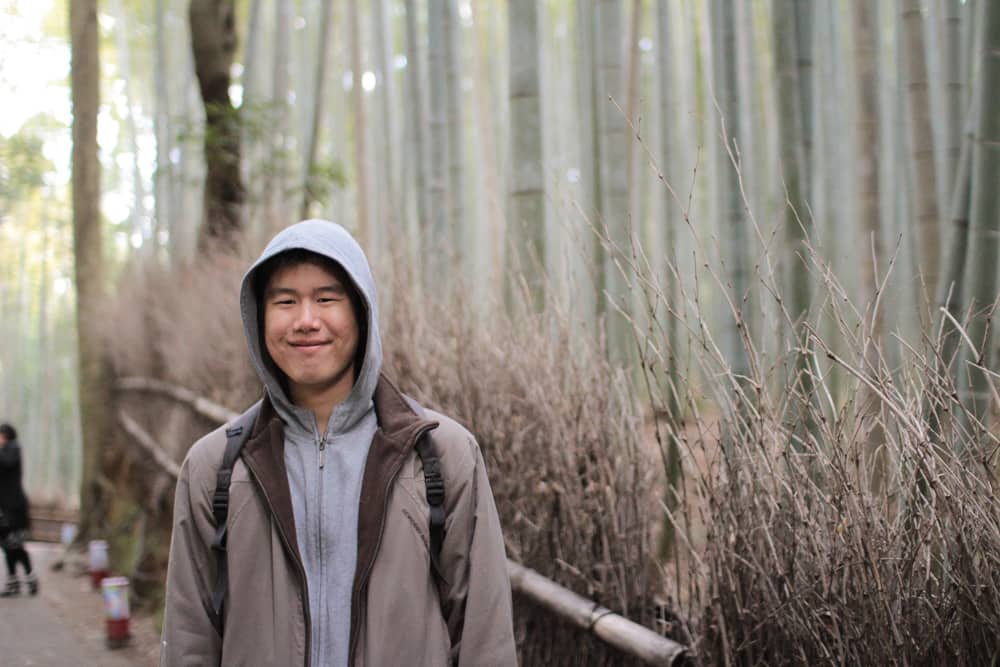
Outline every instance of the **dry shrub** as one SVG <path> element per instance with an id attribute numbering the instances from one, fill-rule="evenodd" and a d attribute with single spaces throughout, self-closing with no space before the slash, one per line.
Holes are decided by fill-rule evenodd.
<path id="1" fill-rule="evenodd" d="M 109 313 L 105 335 L 114 376 L 118 379 L 133 376 L 150 377 L 180 385 L 235 410 L 242 410 L 260 396 L 260 387 L 247 357 L 238 303 L 239 282 L 248 262 L 234 253 L 220 253 L 191 265 L 175 267 L 136 265 L 125 269 Z M 115 490 L 104 522 L 116 568 L 130 576 L 141 603 L 159 610 L 171 528 L 173 481 L 119 428 L 105 453 L 104 470 Z M 180 462 L 189 447 L 201 436 L 218 426 L 169 398 L 143 392 L 117 392 L 116 407 L 140 424 L 172 458 Z"/>
<path id="2" fill-rule="evenodd" d="M 671 378 L 669 343 L 653 333 L 667 330 L 663 318 L 675 317 L 686 331 L 694 367 L 679 382 L 688 389 L 687 406 L 698 426 L 684 429 L 661 421 L 661 441 L 674 434 L 681 444 L 686 477 L 677 487 L 671 519 L 678 528 L 675 590 L 695 628 L 695 651 L 704 664 L 778 665 L 995 664 L 1000 654 L 1000 503 L 996 491 L 996 438 L 980 427 L 970 432 L 950 417 L 964 411 L 941 357 L 943 337 L 903 347 L 903 368 L 890 368 L 870 327 L 871 312 L 856 311 L 815 252 L 810 250 L 813 273 L 823 279 L 811 318 L 802 324 L 782 310 L 757 333 L 741 329 L 750 374 L 735 374 L 698 299 L 686 294 L 674 300 L 649 268 L 633 261 L 654 326 L 634 327 L 642 343 L 644 367 L 655 406 L 663 411 Z M 756 276 L 778 305 L 781 290 L 771 275 Z M 700 411 L 708 405 L 719 412 L 716 425 L 707 424 Z M 932 408 L 944 419 L 939 430 L 928 417 Z M 810 356 L 809 371 L 797 364 L 804 349 Z M 785 344 L 769 345 L 778 331 Z"/>
<path id="3" fill-rule="evenodd" d="M 572 339 L 566 325 L 540 317 L 493 317 L 476 322 L 464 308 L 419 302 L 410 295 L 396 294 L 394 311 L 386 326 L 386 365 L 405 390 L 423 403 L 455 417 L 475 434 L 482 448 L 501 517 L 509 557 L 638 622 L 654 628 L 658 593 L 662 589 L 649 532 L 657 517 L 651 494 L 656 475 L 656 463 L 642 447 L 640 421 L 623 376 L 610 367 L 595 349 Z M 550 615 L 516 600 L 515 619 L 521 662 L 526 665 L 631 665 L 627 658 L 580 631 L 560 623 Z"/>
<path id="4" fill-rule="evenodd" d="M 173 267 L 147 266 L 128 270 L 116 297 L 115 311 L 109 321 L 108 337 L 112 340 L 111 350 L 114 372 L 117 377 L 139 376 L 156 378 L 181 386 L 234 410 L 243 410 L 261 395 L 259 383 L 249 362 L 239 308 L 239 285 L 250 260 L 233 252 L 218 252 L 187 266 Z M 189 408 L 179 406 L 171 400 L 145 394 L 125 396 L 129 409 L 146 409 L 152 419 L 141 422 L 159 436 L 161 444 L 179 460 L 197 437 L 216 425 L 194 417 Z"/>

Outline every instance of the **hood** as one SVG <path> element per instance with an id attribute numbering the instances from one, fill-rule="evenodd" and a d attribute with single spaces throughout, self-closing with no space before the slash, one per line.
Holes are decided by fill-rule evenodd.
<path id="1" fill-rule="evenodd" d="M 313 434 L 314 419 L 311 411 L 293 405 L 272 368 L 264 362 L 262 334 L 258 321 L 258 300 L 254 290 L 255 274 L 263 263 L 281 253 L 295 249 L 304 249 L 331 259 L 345 270 L 363 299 L 367 317 L 367 337 L 364 348 L 364 356 L 352 390 L 347 399 L 335 408 L 327 425 L 317 425 L 321 433 L 335 434 L 347 431 L 372 408 L 372 401 L 382 364 L 382 351 L 379 329 L 376 288 L 367 259 L 361 247 L 343 227 L 333 222 L 313 219 L 297 223 L 283 230 L 273 238 L 243 278 L 240 297 L 241 313 L 251 361 L 265 388 L 266 393 L 287 426 Z"/>

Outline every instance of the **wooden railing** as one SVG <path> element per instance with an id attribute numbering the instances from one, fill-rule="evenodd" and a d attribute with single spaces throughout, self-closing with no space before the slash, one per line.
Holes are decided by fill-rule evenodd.
<path id="1" fill-rule="evenodd" d="M 79 520 L 78 511 L 65 509 L 32 503 L 30 512 L 31 528 L 31 539 L 35 541 L 55 543 L 60 543 L 62 538 L 62 526 L 67 523 L 77 524 Z"/>
<path id="2" fill-rule="evenodd" d="M 508 559 L 507 566 L 513 592 L 529 600 L 564 620 L 594 635 L 611 646 L 648 664 L 675 667 L 686 663 L 689 657 L 688 648 L 663 636 L 571 591 L 533 570 Z M 233 420 L 238 414 L 187 389 L 158 380 L 131 376 L 118 382 L 117 391 L 132 391 L 149 392 L 173 399 L 188 406 L 201 416 L 221 424 Z M 176 462 L 154 438 L 124 412 L 120 411 L 117 417 L 122 427 L 165 473 L 176 479 L 180 468 Z"/>

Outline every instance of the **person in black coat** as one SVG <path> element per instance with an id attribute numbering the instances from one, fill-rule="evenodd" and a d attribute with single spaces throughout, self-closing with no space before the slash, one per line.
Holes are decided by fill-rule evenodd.
<path id="1" fill-rule="evenodd" d="M 22 474 L 21 451 L 17 438 L 17 432 L 10 424 L 4 423 L 0 425 L 0 545 L 3 549 L 7 565 L 8 573 L 7 585 L 0 593 L 3 597 L 14 596 L 20 593 L 21 583 L 16 574 L 16 567 L 19 562 L 24 569 L 29 592 L 34 596 L 38 591 L 38 581 L 25 546 L 30 527 L 29 506 L 22 484 Z"/>

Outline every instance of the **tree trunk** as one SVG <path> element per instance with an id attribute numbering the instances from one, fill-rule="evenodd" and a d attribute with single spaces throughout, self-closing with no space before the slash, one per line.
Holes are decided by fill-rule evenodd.
<path id="1" fill-rule="evenodd" d="M 669 0 L 658 0 L 656 7 L 657 35 L 657 62 L 660 135 L 659 167 L 669 187 L 661 186 L 663 204 L 661 222 L 664 239 L 664 258 L 669 267 L 663 273 L 665 294 L 670 308 L 679 308 L 679 293 L 674 276 L 678 274 L 675 226 L 680 220 L 677 196 L 679 186 L 676 123 L 680 87 L 674 66 L 674 41 Z M 680 441 L 676 434 L 680 432 L 682 409 L 679 390 L 682 385 L 678 361 L 679 342 L 677 317 L 667 312 L 662 312 L 665 323 L 666 348 L 669 352 L 664 402 L 668 425 L 665 459 L 666 484 L 664 502 L 671 510 L 677 507 L 679 484 L 681 477 Z M 673 522 L 668 516 L 664 516 L 661 525 L 661 535 L 658 552 L 662 560 L 672 553 L 675 530 Z"/>
<path id="2" fill-rule="evenodd" d="M 856 2 L 852 4 L 853 14 L 857 84 L 855 115 L 857 150 L 857 202 L 858 222 L 862 237 L 861 252 L 862 285 L 865 301 L 870 301 L 874 305 L 878 283 L 876 268 L 883 256 L 879 209 L 879 104 L 877 27 L 872 7 L 867 2 Z M 867 327 L 876 341 L 880 340 L 882 331 L 881 309 L 870 318 Z"/>
<path id="3" fill-rule="evenodd" d="M 940 283 L 937 289 L 937 303 L 941 312 L 937 317 L 940 334 L 940 346 L 935 366 L 941 378 L 951 374 L 960 342 L 960 334 L 953 322 L 962 322 L 964 299 L 964 274 L 969 242 L 969 220 L 971 200 L 973 144 L 977 125 L 978 98 L 983 92 L 976 86 L 976 99 L 972 101 L 970 119 L 966 124 L 967 130 L 958 166 L 951 203 L 948 247 Z M 930 431 L 941 441 L 945 441 L 941 421 L 946 413 L 937 400 L 950 401 L 950 398 L 930 396 L 925 403 L 925 413 Z M 966 369 L 958 368 L 957 386 L 961 387 Z M 963 359 L 966 355 L 962 354 L 957 357 Z"/>
<path id="4" fill-rule="evenodd" d="M 457 277 L 465 274 L 461 258 L 471 255 L 471 241 L 474 237 L 475 220 L 466 220 L 465 192 L 464 125 L 461 58 L 462 48 L 462 31 L 458 13 L 458 0 L 445 0 L 444 28 L 445 72 L 447 95 L 447 140 L 449 180 L 448 194 L 450 226 L 447 233 L 451 239 L 452 251 L 449 256 L 449 264 Z"/>
<path id="5" fill-rule="evenodd" d="M 97 534 L 103 521 L 104 493 L 101 483 L 104 445 L 110 438 L 113 418 L 109 368 L 102 351 L 101 330 L 102 318 L 100 310 L 105 300 L 100 203 L 100 168 L 97 139 L 97 119 L 100 102 L 100 75 L 96 0 L 72 0 L 70 7 L 71 45 L 71 79 L 73 118 L 72 170 L 75 273 L 77 300 L 79 402 L 83 448 L 83 469 L 80 489 L 81 525 L 77 540 L 84 540 Z"/>
<path id="6" fill-rule="evenodd" d="M 155 92 L 154 131 L 156 139 L 156 169 L 154 177 L 154 193 L 155 219 L 153 228 L 154 246 L 158 249 L 165 245 L 164 237 L 173 227 L 173 219 L 174 209 L 171 194 L 171 186 L 173 178 L 169 155 L 173 141 L 170 114 L 171 97 L 169 86 L 168 54 L 166 43 L 166 17 L 165 0 L 155 0 Z"/>
<path id="7" fill-rule="evenodd" d="M 265 136 L 269 135 L 270 158 L 267 170 L 268 174 L 266 187 L 268 210 L 266 227 L 269 232 L 277 231 L 288 223 L 286 202 L 288 191 L 290 140 L 291 135 L 289 99 L 290 85 L 290 39 L 292 6 L 290 0 L 275 0 L 274 44 L 270 120 Z"/>
<path id="8" fill-rule="evenodd" d="M 130 235 L 138 234 L 144 242 L 148 234 L 144 228 L 145 212 L 145 203 L 144 180 L 141 173 L 138 145 L 138 133 L 136 125 L 132 87 L 131 56 L 128 38 L 130 34 L 126 14 L 121 0 L 114 0 L 114 13 L 117 23 L 115 34 L 125 100 L 125 119 L 127 143 L 127 150 L 132 154 L 132 185 L 133 199 Z"/>
<path id="9" fill-rule="evenodd" d="M 496 144 L 499 131 L 493 106 L 498 102 L 493 92 L 494 77 L 490 73 L 492 69 L 484 60 L 483 53 L 495 54 L 495 40 L 492 28 L 495 22 L 487 21 L 486 36 L 482 37 L 482 27 L 478 5 L 479 0 L 475 0 L 470 3 L 473 30 L 477 40 L 484 39 L 483 48 L 472 48 L 474 68 L 477 77 L 476 96 L 477 111 L 475 115 L 476 129 L 485 157 L 481 162 L 486 200 L 486 217 L 488 253 L 488 276 L 499 276 L 503 274 L 505 238 L 505 194 L 501 194 L 498 182 L 497 165 L 502 164 Z M 485 0 L 484 4 L 495 7 L 491 0 Z"/>
<path id="10" fill-rule="evenodd" d="M 632 251 L 630 224 L 627 218 L 629 205 L 627 175 L 627 143 L 629 139 L 624 116 L 625 98 L 625 79 L 623 69 L 623 17 L 624 9 L 622 0 L 598 0 L 597 11 L 596 77 L 597 87 L 597 123 L 600 149 L 601 216 L 599 226 L 611 246 L 597 270 L 603 270 L 605 307 L 609 358 L 616 363 L 625 363 L 629 355 L 631 337 L 627 320 L 616 310 L 620 308 L 629 313 L 631 293 L 627 286 L 625 263 L 615 257 L 620 254 L 630 258 Z"/>
<path id="11" fill-rule="evenodd" d="M 802 351 L 795 353 L 792 385 L 801 396 L 792 404 L 801 411 L 789 418 L 803 427 L 796 442 L 808 432 L 816 435 L 818 427 L 812 407 L 816 400 L 808 332 L 805 327 L 809 314 L 812 282 L 809 270 L 810 242 L 815 243 L 814 224 L 809 208 L 812 178 L 812 128 L 814 108 L 812 102 L 812 14 L 810 3 L 801 3 L 794 0 L 776 0 L 774 11 L 779 122 L 781 175 L 785 186 L 784 226 L 787 243 L 788 274 L 784 284 L 787 290 L 787 312 L 792 326 L 793 346 Z"/>
<path id="12" fill-rule="evenodd" d="M 262 0 L 252 0 L 244 50 L 243 69 L 240 80 L 242 88 L 242 97 L 240 106 L 241 130 L 241 178 L 245 184 L 253 184 L 248 193 L 245 223 L 247 235 L 254 239 L 261 235 L 262 197 L 258 194 L 263 183 L 258 165 L 262 163 L 262 148 L 261 133 L 256 128 L 261 125 L 260 118 L 262 114 L 258 82 L 259 52 L 261 48 Z"/>
<path id="13" fill-rule="evenodd" d="M 811 177 L 811 146 L 809 110 L 802 93 L 809 89 L 809 84 L 800 80 L 807 71 L 800 63 L 811 59 L 799 52 L 809 45 L 800 40 L 799 4 L 793 0 L 775 0 L 774 15 L 779 123 L 781 176 L 787 200 L 784 210 L 784 228 L 788 245 L 789 275 L 785 283 L 789 287 L 788 302 L 789 315 L 794 322 L 799 320 L 808 312 L 810 280 L 806 262 L 807 254 L 806 241 L 811 235 L 812 226 L 808 208 Z"/>
<path id="14" fill-rule="evenodd" d="M 714 53 L 714 92 L 722 117 L 714 131 L 724 132 L 720 153 L 714 159 L 718 173 L 719 197 L 724 203 L 720 225 L 723 259 L 731 289 L 730 297 L 733 311 L 726 341 L 726 356 L 733 374 L 738 377 L 748 377 L 750 373 L 749 357 L 742 337 L 752 311 L 746 307 L 750 284 L 748 260 L 750 246 L 749 227 L 745 219 L 743 200 L 735 161 L 738 157 L 741 104 L 738 81 L 737 18 L 735 5 L 727 2 L 712 6 L 713 24 L 718 41 Z"/>
<path id="15" fill-rule="evenodd" d="M 580 0 L 576 5 L 576 69 L 577 91 L 576 105 L 578 110 L 580 182 L 581 198 L 580 207 L 584 220 L 580 234 L 583 257 L 589 257 L 589 270 L 584 274 L 592 280 L 581 280 L 582 288 L 575 292 L 582 303 L 581 311 L 586 314 L 586 322 L 594 322 L 604 311 L 604 250 L 600 242 L 596 239 L 591 227 L 600 228 L 601 195 L 600 148 L 597 124 L 598 94 L 597 89 L 595 0 Z"/>
<path id="16" fill-rule="evenodd" d="M 429 50 L 428 55 L 430 148 L 429 163 L 430 222 L 429 233 L 424 236 L 421 251 L 425 258 L 424 284 L 429 285 L 445 279 L 450 265 L 448 261 L 450 245 L 450 222 L 449 191 L 448 146 L 449 136 L 447 124 L 448 103 L 447 96 L 445 32 L 444 27 L 447 0 L 428 0 L 428 13 Z"/>
<path id="17" fill-rule="evenodd" d="M 968 247 L 970 251 L 964 281 L 969 290 L 968 303 L 974 316 L 968 327 L 969 336 L 978 349 L 978 358 L 967 359 L 992 371 L 996 355 L 990 323 L 992 314 L 985 312 L 996 302 L 998 281 L 997 267 L 1000 238 L 1000 162 L 1000 112 L 995 91 L 1000 90 L 1000 3 L 986 1 L 981 9 L 983 37 L 980 58 L 980 87 L 977 128 L 973 146 L 973 167 Z M 990 381 L 987 372 L 967 366 L 959 366 L 959 377 L 964 403 L 976 418 L 986 424 L 991 400 Z"/>
<path id="18" fill-rule="evenodd" d="M 635 137 L 641 132 L 640 121 L 640 94 L 642 71 L 639 37 L 643 18 L 643 0 L 632 0 L 629 15 L 629 25 L 627 33 L 625 99 L 620 102 L 625 112 L 626 182 L 628 197 L 627 220 L 633 228 L 635 238 L 642 239 L 641 194 L 640 184 L 642 171 L 641 165 L 646 162 L 642 158 L 642 148 Z"/>
<path id="19" fill-rule="evenodd" d="M 418 18 L 415 0 L 406 0 L 407 83 L 409 94 L 409 112 L 411 139 L 414 148 L 412 156 L 413 185 L 416 202 L 417 222 L 417 239 L 426 238 L 429 232 L 430 218 L 430 205 L 426 180 L 428 176 L 427 139 L 428 132 L 426 103 L 424 98 L 425 82 L 419 34 L 417 27 Z M 411 256 L 415 258 L 421 256 L 415 251 Z"/>
<path id="20" fill-rule="evenodd" d="M 329 46 L 332 23 L 332 10 L 333 0 L 326 0 L 322 4 L 313 82 L 314 98 L 304 148 L 302 195 L 299 218 L 306 220 L 309 216 L 310 205 L 316 198 L 315 165 L 325 97 L 327 63 L 329 59 Z"/>
<path id="21" fill-rule="evenodd" d="M 962 134 L 965 115 L 964 110 L 965 83 L 962 77 L 962 23 L 961 19 L 962 5 L 961 0 L 942 0 L 945 8 L 944 50 L 943 59 L 946 110 L 945 121 L 946 125 L 945 162 L 944 172 L 946 179 L 958 172 L 960 155 L 962 148 Z M 954 185 L 946 180 L 946 186 Z"/>
<path id="22" fill-rule="evenodd" d="M 353 122 L 354 166 L 356 183 L 357 209 L 357 232 L 359 244 L 368 252 L 372 251 L 372 231 L 369 224 L 368 199 L 368 188 L 366 130 L 366 121 L 364 104 L 363 75 L 361 52 L 361 29 L 359 0 L 349 0 L 349 18 L 351 29 L 350 43 L 353 78 L 352 92 Z"/>
<path id="23" fill-rule="evenodd" d="M 376 134 L 378 138 L 378 158 L 381 168 L 384 192 L 377 199 L 379 206 L 379 219 L 383 237 L 387 239 L 397 239 L 402 228 L 404 213 L 401 203 L 396 150 L 397 146 L 395 112 L 397 103 L 396 99 L 394 74 L 390 48 L 393 41 L 393 32 L 386 10 L 386 0 L 374 0 L 371 4 L 372 14 L 373 39 L 372 43 L 375 57 L 380 129 Z"/>
<path id="24" fill-rule="evenodd" d="M 234 9 L 234 0 L 191 0 L 189 10 L 193 56 L 206 118 L 204 149 L 206 168 L 204 200 L 204 221 L 198 247 L 203 253 L 214 246 L 223 247 L 232 246 L 242 231 L 242 207 L 245 195 L 240 173 L 240 131 L 238 114 L 229 97 L 230 73 L 237 44 Z"/>
<path id="25" fill-rule="evenodd" d="M 902 17 L 907 69 L 907 88 L 910 112 L 910 134 L 913 166 L 915 177 L 915 216 L 919 237 L 919 267 L 925 284 L 934 288 L 939 280 L 940 262 L 940 225 L 935 173 L 933 131 L 929 95 L 929 88 L 924 40 L 924 24 L 919 0 L 904 0 Z M 921 321 L 928 321 L 925 313 Z M 927 308 L 921 307 L 924 314 Z"/>
<path id="26" fill-rule="evenodd" d="M 545 307 L 545 198 L 539 50 L 538 5 L 534 0 L 511 0 L 508 5 L 509 29 L 509 85 L 511 128 L 511 180 L 509 206 L 510 224 L 509 247 L 513 256 L 506 274 L 509 298 L 517 291 L 523 277 L 529 292 L 530 307 L 539 312 Z"/>

